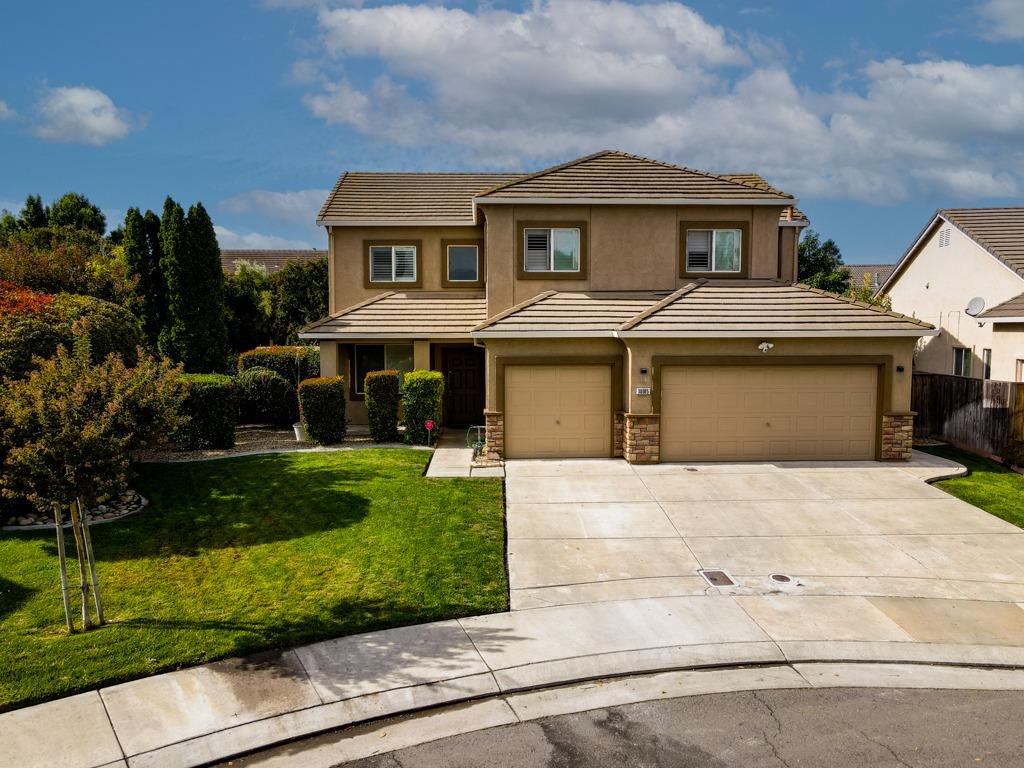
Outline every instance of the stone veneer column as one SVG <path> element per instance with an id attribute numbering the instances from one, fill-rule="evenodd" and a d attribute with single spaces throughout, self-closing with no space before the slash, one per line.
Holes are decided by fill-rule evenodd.
<path id="1" fill-rule="evenodd" d="M 485 411 L 485 435 L 486 445 L 485 452 L 488 459 L 495 460 L 499 460 L 503 459 L 504 449 L 504 434 L 503 413 L 494 411 Z"/>
<path id="2" fill-rule="evenodd" d="M 915 413 L 910 412 L 902 413 L 885 413 L 882 418 L 881 448 L 880 454 L 881 460 L 894 461 L 909 461 L 912 456 L 913 430 L 913 420 Z"/>
<path id="3" fill-rule="evenodd" d="M 624 413 L 620 412 L 614 413 L 613 430 L 613 457 L 622 457 L 624 449 L 623 441 L 624 421 Z"/>
<path id="4" fill-rule="evenodd" d="M 658 463 L 660 459 L 660 416 L 656 414 L 636 414 L 626 413 L 624 417 L 623 442 L 623 456 L 628 463 Z"/>

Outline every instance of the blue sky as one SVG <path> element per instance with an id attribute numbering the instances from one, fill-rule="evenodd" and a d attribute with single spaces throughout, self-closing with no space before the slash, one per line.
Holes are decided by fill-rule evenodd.
<path id="1" fill-rule="evenodd" d="M 116 221 L 131 204 L 157 210 L 168 193 L 184 204 L 202 200 L 218 224 L 222 247 L 324 247 L 325 237 L 312 223 L 323 194 L 343 169 L 440 170 L 496 169 L 531 170 L 604 148 L 621 149 L 717 172 L 756 170 L 798 198 L 817 230 L 837 239 L 849 263 L 894 261 L 937 207 L 1020 204 L 1024 187 L 1024 4 L 1021 0 L 824 2 L 642 3 L 554 0 L 534 3 L 366 4 L 322 1 L 127 3 L 67 3 L 58 13 L 41 3 L 19 3 L 6 11 L 7 32 L 0 54 L 0 207 L 18 208 L 27 193 L 40 193 L 47 201 L 70 189 L 85 193 Z"/>

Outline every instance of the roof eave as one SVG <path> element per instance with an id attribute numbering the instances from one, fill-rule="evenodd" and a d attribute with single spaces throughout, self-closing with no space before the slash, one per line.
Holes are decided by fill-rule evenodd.
<path id="1" fill-rule="evenodd" d="M 987 316 L 981 315 L 976 318 L 978 320 L 995 323 L 1024 323 L 1024 316 Z"/>
<path id="2" fill-rule="evenodd" d="M 583 205 L 693 205 L 707 206 L 736 205 L 785 206 L 798 204 L 798 200 L 794 198 L 689 198 L 685 197 L 665 198 L 621 197 L 617 198 L 589 197 L 564 198 L 560 197 L 496 197 L 485 196 L 473 198 L 473 204 L 507 204 L 511 205 L 546 204 Z"/>
<path id="3" fill-rule="evenodd" d="M 427 339 L 457 339 L 464 340 L 472 337 L 468 330 L 464 332 L 430 333 L 418 332 L 414 333 L 362 332 L 328 331 L 316 332 L 300 332 L 297 338 L 311 340 L 350 340 L 371 339 L 375 340 L 396 339 L 406 340 Z"/>
<path id="4" fill-rule="evenodd" d="M 321 226 L 335 226 L 344 227 L 411 226 L 422 227 L 435 226 L 440 227 L 453 226 L 476 226 L 477 222 L 472 219 L 457 219 L 435 220 L 428 219 L 418 220 L 370 219 L 318 219 L 317 224 Z"/>
<path id="5" fill-rule="evenodd" d="M 914 337 L 935 336 L 939 333 L 938 329 L 923 329 L 889 330 L 865 330 L 855 331 L 851 330 L 807 331 L 779 330 L 766 329 L 762 330 L 727 331 L 657 331 L 643 330 L 621 331 L 617 335 L 622 338 L 783 338 L 863 338 L 886 337 Z"/>
<path id="6" fill-rule="evenodd" d="M 519 339 L 542 338 L 615 338 L 619 334 L 613 329 L 605 330 L 570 331 L 562 330 L 524 331 L 511 331 L 489 330 L 474 331 L 469 335 L 474 339 Z"/>

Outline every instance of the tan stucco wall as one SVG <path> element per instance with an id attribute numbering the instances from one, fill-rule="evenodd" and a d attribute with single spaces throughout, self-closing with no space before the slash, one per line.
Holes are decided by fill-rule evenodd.
<path id="1" fill-rule="evenodd" d="M 779 218 L 782 207 L 766 206 L 648 206 L 492 205 L 482 204 L 480 208 L 486 217 L 486 232 L 488 314 L 493 315 L 547 290 L 575 291 L 596 290 L 674 290 L 688 281 L 679 277 L 680 241 L 680 223 L 687 221 L 740 221 L 748 223 L 750 271 L 751 278 L 779 278 Z M 588 226 L 587 273 L 586 279 L 516 279 L 518 226 L 519 221 L 586 221 Z"/>
<path id="2" fill-rule="evenodd" d="M 1024 339 L 1020 333 L 994 331 L 993 323 L 987 322 L 982 326 L 963 311 L 971 299 L 979 295 L 990 308 L 1024 291 L 1024 281 L 955 227 L 946 224 L 933 228 L 921 245 L 918 252 L 888 290 L 895 310 L 930 323 L 942 330 L 938 336 L 923 339 L 915 361 L 916 369 L 923 372 L 952 374 L 953 346 L 973 349 L 972 376 L 980 378 L 982 374 L 982 349 L 992 349 L 992 379 L 1015 380 L 1017 359 L 1024 358 Z M 950 245 L 940 248 L 938 233 L 944 226 L 950 229 Z"/>
<path id="3" fill-rule="evenodd" d="M 393 240 L 397 243 L 409 240 L 422 240 L 422 287 L 414 290 L 441 291 L 442 265 L 441 240 L 462 238 L 469 239 L 483 239 L 483 226 L 472 227 L 332 227 L 329 237 L 330 278 L 331 282 L 330 299 L 330 312 L 334 313 L 358 303 L 380 293 L 397 290 L 402 291 L 402 287 L 385 286 L 368 288 L 364 287 L 364 278 L 366 255 L 363 249 L 363 240 Z"/>

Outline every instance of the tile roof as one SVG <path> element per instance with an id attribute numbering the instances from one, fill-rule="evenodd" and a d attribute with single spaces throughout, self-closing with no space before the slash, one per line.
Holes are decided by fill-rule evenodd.
<path id="1" fill-rule="evenodd" d="M 682 337 L 730 335 L 803 336 L 855 335 L 859 333 L 889 335 L 918 335 L 933 327 L 909 317 L 802 285 L 768 281 L 738 283 L 724 280 L 699 280 L 683 288 L 652 311 L 620 328 L 620 335 L 666 335 Z"/>
<path id="2" fill-rule="evenodd" d="M 621 325 L 669 294 L 667 291 L 603 291 L 569 292 L 547 291 L 490 319 L 473 330 L 485 338 L 488 332 L 542 334 L 561 334 L 571 331 L 575 336 L 590 333 L 606 337 Z"/>
<path id="3" fill-rule="evenodd" d="M 872 286 L 877 289 L 888 280 L 889 277 L 895 269 L 896 264 L 852 264 L 845 265 L 851 276 L 851 284 L 858 286 L 862 285 L 864 275 L 868 276 Z"/>
<path id="4" fill-rule="evenodd" d="M 1024 278 L 1024 205 L 1014 207 L 958 209 L 939 209 L 938 214 L 962 231 Z"/>
<path id="5" fill-rule="evenodd" d="M 990 319 L 995 322 L 999 322 L 1001 318 L 1024 318 L 1024 292 L 983 312 L 977 317 L 980 319 Z"/>
<path id="6" fill-rule="evenodd" d="M 805 286 L 772 281 L 698 280 L 674 292 L 546 292 L 488 320 L 473 330 L 473 337 L 506 336 L 632 336 L 661 335 L 679 338 L 729 336 L 842 336 L 863 333 L 885 335 L 920 335 L 933 329 L 930 325 L 902 315 Z"/>
<path id="7" fill-rule="evenodd" d="M 573 161 L 510 180 L 477 196 L 481 202 L 528 198 L 571 199 L 676 199 L 713 200 L 722 199 L 778 201 L 781 205 L 793 200 L 791 196 L 776 190 L 627 153 L 615 151 L 602 151 Z"/>
<path id="8" fill-rule="evenodd" d="M 443 338 L 448 337 L 467 338 L 471 329 L 486 320 L 486 300 L 483 292 L 447 292 L 384 293 L 310 324 L 300 332 L 300 338 Z"/>
<path id="9" fill-rule="evenodd" d="M 393 222 L 399 224 L 441 224 L 446 223 L 471 225 L 475 224 L 472 201 L 474 195 L 517 176 L 513 174 L 483 173 L 437 173 L 345 172 L 329 194 L 317 217 L 317 223 Z"/>
<path id="10" fill-rule="evenodd" d="M 263 266 L 268 274 L 280 271 L 289 261 L 308 261 L 325 258 L 328 253 L 324 250 L 261 250 L 221 249 L 221 263 L 223 271 L 227 273 L 234 273 L 237 268 L 237 262 L 244 261 L 257 265 Z"/>

